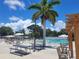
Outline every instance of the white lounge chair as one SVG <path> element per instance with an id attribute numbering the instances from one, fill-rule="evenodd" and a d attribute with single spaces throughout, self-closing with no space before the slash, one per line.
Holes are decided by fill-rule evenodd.
<path id="1" fill-rule="evenodd" d="M 57 54 L 58 52 L 59 59 L 68 59 L 68 55 L 64 53 L 63 54 L 59 46 L 57 49 Z"/>

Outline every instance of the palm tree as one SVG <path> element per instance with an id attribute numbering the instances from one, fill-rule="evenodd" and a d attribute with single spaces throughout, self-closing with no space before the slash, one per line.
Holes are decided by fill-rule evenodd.
<path id="1" fill-rule="evenodd" d="M 39 20 L 37 19 L 41 18 L 41 22 L 43 29 L 43 44 L 44 48 L 46 43 L 45 42 L 46 40 L 45 41 L 46 32 L 46 28 L 45 24 L 46 20 L 49 20 L 54 26 L 55 21 L 56 23 L 56 18 L 58 15 L 58 13 L 54 10 L 53 9 L 54 5 L 59 4 L 61 2 L 58 0 L 54 1 L 50 0 L 52 1 L 45 0 L 41 0 L 41 2 L 39 3 L 34 4 L 29 7 L 29 9 L 36 9 L 37 11 L 33 14 L 32 19 L 34 21 Z"/>

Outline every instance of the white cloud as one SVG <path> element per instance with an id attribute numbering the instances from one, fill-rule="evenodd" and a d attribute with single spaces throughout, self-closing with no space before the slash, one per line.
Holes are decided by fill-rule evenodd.
<path id="1" fill-rule="evenodd" d="M 53 26 L 53 24 L 50 24 L 50 26 Z"/>
<path id="2" fill-rule="evenodd" d="M 25 3 L 24 5 L 23 1 L 17 0 L 5 0 L 4 3 L 8 5 L 11 9 L 16 10 L 18 6 L 19 7 L 23 9 L 25 9 Z"/>
<path id="3" fill-rule="evenodd" d="M 65 24 L 66 25 L 63 21 L 60 20 L 56 22 L 55 27 L 64 28 L 65 28 Z"/>
<path id="4" fill-rule="evenodd" d="M 46 29 L 49 29 L 53 31 L 55 30 L 59 32 L 60 30 L 65 28 L 66 25 L 65 22 L 64 22 L 61 20 L 60 20 L 56 22 L 54 26 L 51 24 L 50 23 L 50 27 L 46 27 Z M 36 24 L 40 26 L 41 26 L 41 25 L 40 21 L 39 23 Z"/>
<path id="5" fill-rule="evenodd" d="M 4 23 L 0 23 L 0 27 L 5 25 L 4 24 Z"/>
<path id="6" fill-rule="evenodd" d="M 17 22 L 5 23 L 6 24 L 2 23 L 1 22 L 0 26 L 6 26 L 10 27 L 15 31 L 17 31 L 23 29 L 27 29 L 27 27 L 35 23 L 32 23 L 32 20 L 29 19 L 23 20 L 20 18 Z"/>
<path id="7" fill-rule="evenodd" d="M 65 28 L 66 25 L 65 22 L 64 22 L 61 20 L 57 21 L 55 24 L 55 26 L 49 28 L 52 30 L 60 31 L 60 30 Z"/>
<path id="8" fill-rule="evenodd" d="M 37 25 L 42 27 L 41 22 L 40 22 L 38 23 L 37 24 Z M 49 29 L 49 27 L 46 27 L 46 29 Z"/>
<path id="9" fill-rule="evenodd" d="M 20 20 L 20 18 L 15 16 L 13 16 L 9 18 L 11 21 L 16 22 L 19 20 Z"/>
<path id="10" fill-rule="evenodd" d="M 13 22 L 4 24 L 5 23 L 0 23 L 0 28 L 2 26 L 6 26 L 10 27 L 15 31 L 23 29 L 23 28 L 27 30 L 27 27 L 35 23 L 32 23 L 32 20 L 28 19 L 24 20 L 20 18 L 19 19 L 17 22 Z M 66 25 L 65 22 L 64 22 L 60 20 L 56 22 L 55 25 L 55 26 L 46 27 L 48 30 L 48 28 L 53 31 L 55 31 L 53 30 L 59 31 L 64 28 L 65 28 Z M 40 26 L 41 26 L 41 23 L 36 23 Z M 11 18 L 10 16 L 9 20 Z M 17 16 L 16 18 L 18 18 Z M 14 17 L 15 17 L 15 16 L 14 15 Z"/>
<path id="11" fill-rule="evenodd" d="M 47 26 L 46 29 L 49 29 Z"/>
<path id="12" fill-rule="evenodd" d="M 41 26 L 41 22 L 40 22 L 38 23 L 36 24 L 40 26 Z"/>
<path id="13" fill-rule="evenodd" d="M 55 25 L 55 29 L 56 31 L 60 31 L 60 30 L 65 28 L 66 25 L 65 22 L 64 22 L 60 20 L 58 21 L 57 21 Z"/>
<path id="14" fill-rule="evenodd" d="M 52 31 L 56 30 L 52 27 L 48 28 Z"/>

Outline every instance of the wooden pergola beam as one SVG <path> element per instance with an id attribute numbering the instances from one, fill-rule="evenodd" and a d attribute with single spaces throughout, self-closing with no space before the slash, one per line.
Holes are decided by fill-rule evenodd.
<path id="1" fill-rule="evenodd" d="M 79 17 L 79 13 L 77 14 L 67 14 L 66 16 L 69 18 L 74 18 Z"/>

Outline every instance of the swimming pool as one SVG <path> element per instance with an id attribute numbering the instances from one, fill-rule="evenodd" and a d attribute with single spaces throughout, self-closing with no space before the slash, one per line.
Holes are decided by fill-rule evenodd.
<path id="1" fill-rule="evenodd" d="M 46 39 L 46 43 L 49 44 L 54 44 L 52 43 L 57 44 L 61 44 L 68 45 L 68 38 L 64 38 L 52 37 L 47 37 Z"/>

